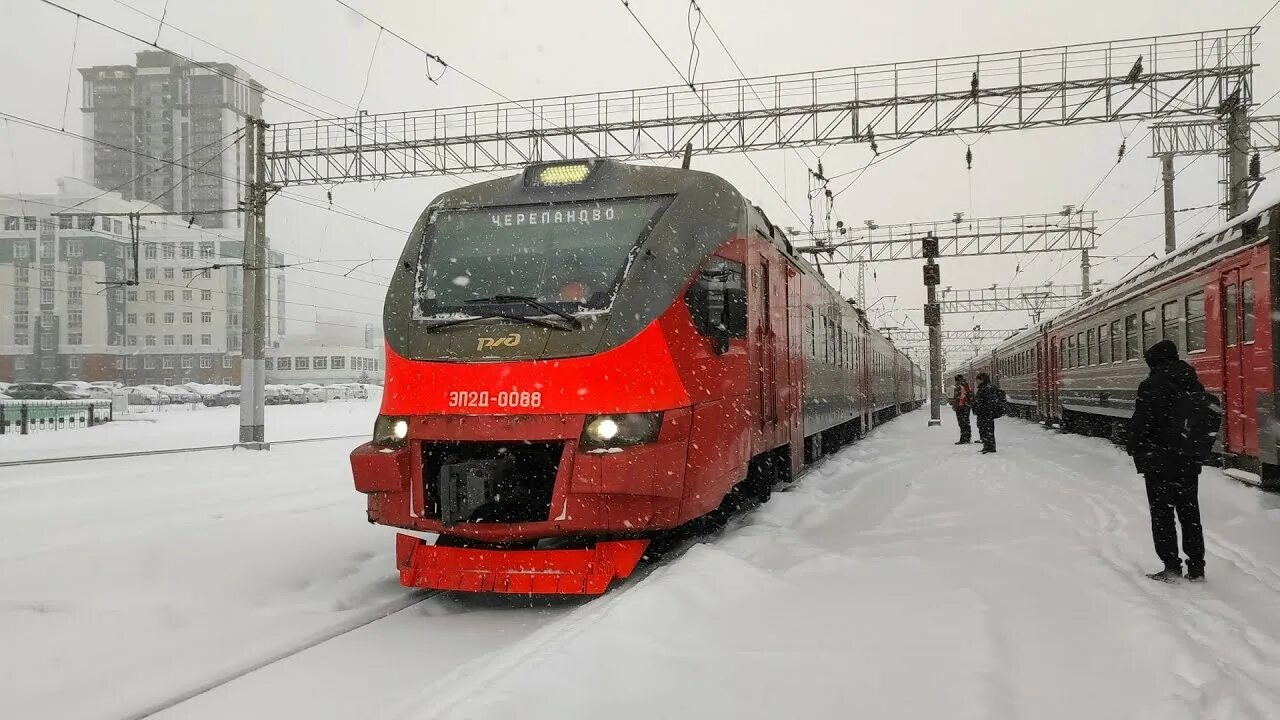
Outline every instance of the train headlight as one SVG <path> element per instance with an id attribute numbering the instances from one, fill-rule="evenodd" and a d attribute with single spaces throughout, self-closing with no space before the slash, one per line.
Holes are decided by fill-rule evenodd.
<path id="1" fill-rule="evenodd" d="M 580 442 L 581 447 L 588 450 L 631 446 L 656 442 L 661 426 L 662 412 L 640 413 L 593 415 L 587 416 Z"/>
<path id="2" fill-rule="evenodd" d="M 379 415 L 375 422 L 372 443 L 387 447 L 398 447 L 404 445 L 408 434 L 408 418 L 396 416 Z"/>

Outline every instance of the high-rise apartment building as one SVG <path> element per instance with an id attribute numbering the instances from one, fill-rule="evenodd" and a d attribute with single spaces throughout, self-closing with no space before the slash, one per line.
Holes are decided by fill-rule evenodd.
<path id="1" fill-rule="evenodd" d="M 263 88 L 241 69 L 226 63 L 193 64 L 163 51 L 137 52 L 137 64 L 82 67 L 84 134 L 99 142 L 86 142 L 84 149 L 84 177 L 103 190 L 118 190 L 125 199 L 154 203 L 165 210 L 196 218 L 196 223 L 207 228 L 239 228 L 241 213 L 201 215 L 201 211 L 236 209 L 244 196 L 244 143 L 236 144 L 234 133 L 243 127 L 245 115 L 261 117 Z"/>

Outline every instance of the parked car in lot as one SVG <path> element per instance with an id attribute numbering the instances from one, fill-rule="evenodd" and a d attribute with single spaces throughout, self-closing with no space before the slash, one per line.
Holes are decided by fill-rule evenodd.
<path id="1" fill-rule="evenodd" d="M 325 402 L 340 397 L 340 393 L 329 387 L 311 383 L 306 383 L 298 386 L 307 396 L 308 402 Z"/>
<path id="2" fill-rule="evenodd" d="M 215 395 L 206 396 L 203 400 L 203 404 L 208 407 L 220 407 L 240 404 L 240 389 L 229 389 L 221 392 Z"/>
<path id="3" fill-rule="evenodd" d="M 11 385 L 5 393 L 13 399 L 26 400 L 70 400 L 85 399 L 83 395 L 66 390 L 53 384 L 43 383 L 24 383 Z"/>
<path id="4" fill-rule="evenodd" d="M 336 385 L 347 390 L 349 399 L 358 399 L 363 400 L 368 399 L 368 390 L 364 385 L 357 383 L 344 383 Z"/>
<path id="5" fill-rule="evenodd" d="M 170 394 L 175 400 L 175 402 L 188 403 L 198 403 L 202 401 L 201 395 L 183 387 L 171 386 L 164 386 L 158 390 Z"/>
<path id="6" fill-rule="evenodd" d="M 285 385 L 280 388 L 290 399 L 290 402 L 294 404 L 306 404 L 311 401 L 306 392 L 299 387 L 290 385 Z"/>
<path id="7" fill-rule="evenodd" d="M 202 399 L 200 395 L 184 388 L 155 384 L 145 384 L 137 386 L 141 388 L 146 388 L 169 397 L 171 403 L 200 403 Z"/>
<path id="8" fill-rule="evenodd" d="M 203 400 L 216 396 L 227 390 L 234 389 L 231 385 L 205 384 L 194 382 L 188 382 L 176 387 L 180 390 L 186 390 L 199 396 Z"/>
<path id="9" fill-rule="evenodd" d="M 168 395 L 160 393 L 148 387 L 126 387 L 121 390 L 127 393 L 128 397 L 128 401 L 130 405 L 140 405 L 153 406 L 166 405 L 173 402 L 172 398 Z"/>
<path id="10" fill-rule="evenodd" d="M 88 384 L 97 387 L 102 387 L 114 390 L 122 389 L 124 387 L 123 383 L 116 381 L 95 381 Z"/>
<path id="11" fill-rule="evenodd" d="M 92 387 L 89 383 L 81 381 L 60 381 L 53 383 L 53 386 L 78 397 L 85 398 L 89 397 L 86 390 Z"/>
<path id="12" fill-rule="evenodd" d="M 95 385 L 91 385 L 82 389 L 79 393 L 89 398 L 98 399 L 111 399 L 116 389 Z"/>

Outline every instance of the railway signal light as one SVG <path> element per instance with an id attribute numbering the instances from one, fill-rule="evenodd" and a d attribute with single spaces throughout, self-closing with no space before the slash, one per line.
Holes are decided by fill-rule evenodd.
<path id="1" fill-rule="evenodd" d="M 932 233 L 928 233 L 922 240 L 922 256 L 927 259 L 937 258 L 939 255 L 939 241 Z"/>
<path id="2" fill-rule="evenodd" d="M 928 327 L 936 327 L 941 326 L 941 313 L 940 304 L 935 303 L 927 303 L 924 309 L 924 324 Z"/>
<path id="3" fill-rule="evenodd" d="M 940 266 L 934 263 L 930 263 L 923 266 L 923 279 L 925 287 L 936 286 L 940 284 Z"/>

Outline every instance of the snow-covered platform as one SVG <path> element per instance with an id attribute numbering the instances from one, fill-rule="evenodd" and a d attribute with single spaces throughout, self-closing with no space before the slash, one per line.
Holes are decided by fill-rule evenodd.
<path id="1" fill-rule="evenodd" d="M 0 437 L 0 462 L 19 461 L 232 444 L 238 441 L 239 406 L 209 408 L 198 404 L 133 409 L 130 413 L 117 415 L 114 422 L 91 428 L 26 435 L 7 434 Z M 336 400 L 323 403 L 269 406 L 265 408 L 267 440 L 273 442 L 310 438 L 370 434 L 379 406 L 380 396 L 366 400 Z"/>
<path id="2" fill-rule="evenodd" d="M 1206 585 L 1160 585 L 1142 576 L 1154 567 L 1143 486 L 1123 453 L 1101 440 L 1061 435 L 1021 421 L 999 421 L 999 454 L 980 457 L 977 446 L 955 446 L 953 428 L 929 429 L 922 411 L 883 426 L 723 533 L 596 600 L 538 604 L 443 595 L 258 670 L 162 712 L 160 718 L 731 718 L 830 717 L 911 719 L 1280 718 L 1280 498 L 1206 469 L 1201 494 L 1209 550 Z M 352 442 L 334 441 L 253 453 L 216 452 L 0 471 L 0 718 L 125 718 L 407 598 L 394 573 L 392 531 L 363 524 L 362 499 L 351 490 L 344 458 Z"/>

